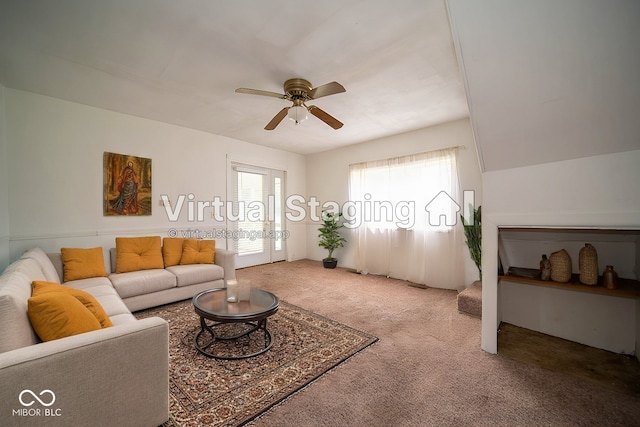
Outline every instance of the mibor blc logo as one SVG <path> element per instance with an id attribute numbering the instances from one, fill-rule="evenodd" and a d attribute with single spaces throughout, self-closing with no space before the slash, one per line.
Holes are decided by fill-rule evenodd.
<path id="1" fill-rule="evenodd" d="M 55 393 L 53 391 L 46 389 L 36 394 L 33 390 L 26 389 L 21 391 L 18 397 L 18 400 L 22 406 L 22 408 L 12 410 L 12 416 L 29 417 L 57 417 L 62 415 L 60 408 L 49 408 L 55 403 L 56 399 Z"/>

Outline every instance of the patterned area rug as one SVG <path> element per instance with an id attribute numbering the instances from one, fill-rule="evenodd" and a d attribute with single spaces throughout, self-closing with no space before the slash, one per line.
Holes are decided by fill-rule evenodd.
<path id="1" fill-rule="evenodd" d="M 165 426 L 239 426 L 248 422 L 358 352 L 375 342 L 377 338 L 280 300 L 279 312 L 268 318 L 267 327 L 273 338 L 273 346 L 266 353 L 252 358 L 237 360 L 218 360 L 204 356 L 195 349 L 192 338 L 199 330 L 199 317 L 194 311 L 191 300 L 188 300 L 134 313 L 139 318 L 158 316 L 170 322 L 170 420 Z"/>

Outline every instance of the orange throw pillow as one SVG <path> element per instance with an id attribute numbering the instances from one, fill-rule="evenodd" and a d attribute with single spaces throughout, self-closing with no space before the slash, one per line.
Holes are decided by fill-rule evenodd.
<path id="1" fill-rule="evenodd" d="M 160 269 L 164 268 L 163 258 L 161 248 L 161 240 L 160 236 L 150 236 L 148 237 L 116 238 L 116 273 L 120 273 L 150 269 Z"/>
<path id="2" fill-rule="evenodd" d="M 88 292 L 59 284 L 45 281 L 32 281 L 32 297 L 38 296 L 43 294 L 59 292 L 69 294 L 77 299 L 93 314 L 100 323 L 101 327 L 104 328 L 113 326 L 112 322 L 103 308 L 93 295 L 89 294 Z"/>
<path id="3" fill-rule="evenodd" d="M 180 264 L 181 259 L 183 250 L 183 238 L 164 238 L 163 241 L 162 251 L 163 253 L 164 266 L 167 267 L 176 265 Z"/>
<path id="4" fill-rule="evenodd" d="M 61 248 L 61 253 L 64 270 L 64 274 L 63 279 L 65 282 L 95 277 L 106 277 L 107 275 L 104 263 L 103 253 L 101 247 L 93 248 Z"/>
<path id="5" fill-rule="evenodd" d="M 28 298 L 28 316 L 35 331 L 42 341 L 49 341 L 70 336 L 101 329 L 100 323 L 94 315 L 76 298 L 69 294 L 61 292 L 50 292 Z"/>
<path id="6" fill-rule="evenodd" d="M 215 260 L 215 240 L 184 239 L 181 259 L 180 263 L 181 265 L 196 264 L 213 264 Z"/>

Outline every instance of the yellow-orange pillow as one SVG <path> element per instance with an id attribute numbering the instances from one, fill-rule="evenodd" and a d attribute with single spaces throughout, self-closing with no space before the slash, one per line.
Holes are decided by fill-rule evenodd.
<path id="1" fill-rule="evenodd" d="M 48 293 L 59 292 L 66 293 L 76 298 L 93 314 L 100 323 L 102 328 L 111 327 L 113 324 L 101 305 L 92 295 L 85 291 L 73 288 L 52 282 L 42 281 L 32 281 L 32 297 Z"/>
<path id="2" fill-rule="evenodd" d="M 196 264 L 213 264 L 215 259 L 215 240 L 184 239 L 181 259 L 180 263 L 181 265 Z"/>
<path id="3" fill-rule="evenodd" d="M 163 259 L 161 249 L 161 240 L 160 236 L 151 236 L 147 237 L 138 237 L 124 238 L 120 237 L 116 238 L 116 272 L 120 273 L 150 269 L 160 269 L 164 268 Z"/>
<path id="4" fill-rule="evenodd" d="M 63 280 L 66 282 L 76 280 L 97 277 L 106 277 L 107 275 L 105 268 L 102 247 L 96 247 L 94 248 L 62 248 L 61 253 L 64 270 Z"/>
<path id="5" fill-rule="evenodd" d="M 69 294 L 61 292 L 49 292 L 28 299 L 28 316 L 35 331 L 42 341 L 49 341 L 70 336 L 101 329 L 100 323 L 94 315 L 76 298 Z"/>
<path id="6" fill-rule="evenodd" d="M 166 267 L 172 266 L 180 264 L 183 248 L 183 238 L 164 238 L 163 241 L 162 251 L 163 255 L 164 265 Z"/>

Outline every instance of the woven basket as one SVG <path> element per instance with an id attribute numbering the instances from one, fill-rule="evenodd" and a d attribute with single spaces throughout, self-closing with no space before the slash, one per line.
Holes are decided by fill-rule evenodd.
<path id="1" fill-rule="evenodd" d="M 558 282 L 568 282 L 571 278 L 572 270 L 572 266 L 571 259 L 569 255 L 566 250 L 563 249 L 552 253 L 549 258 L 551 265 L 551 280 Z"/>
<path id="2" fill-rule="evenodd" d="M 596 248 L 587 242 L 584 247 L 579 250 L 579 278 L 581 283 L 587 285 L 598 285 L 598 260 Z"/>

